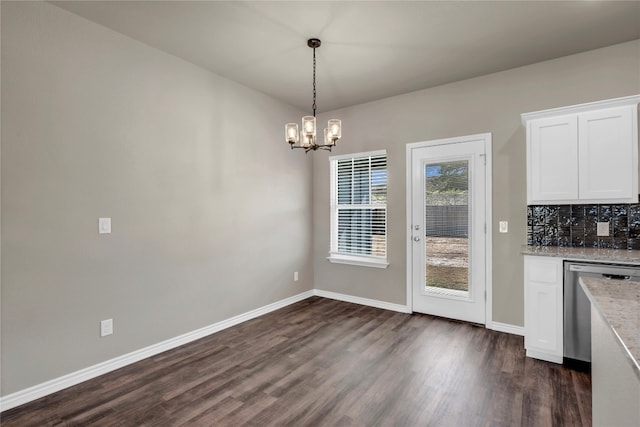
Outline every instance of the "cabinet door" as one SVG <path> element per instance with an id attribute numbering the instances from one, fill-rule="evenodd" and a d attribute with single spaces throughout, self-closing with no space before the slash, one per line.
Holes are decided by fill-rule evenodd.
<path id="1" fill-rule="evenodd" d="M 561 259 L 546 257 L 538 257 L 526 256 L 524 265 L 525 275 L 525 347 L 527 351 L 527 356 L 558 363 L 562 363 L 563 357 L 563 264 Z"/>
<path id="2" fill-rule="evenodd" d="M 638 190 L 637 149 L 638 141 L 634 137 L 633 107 L 619 107 L 579 114 L 579 181 L 580 185 L 579 196 L 581 200 L 600 202 L 608 201 L 629 202 L 637 202 Z"/>
<path id="3" fill-rule="evenodd" d="M 528 204 L 543 202 L 578 200 L 578 139 L 577 114 L 533 120 L 529 122 L 528 137 L 528 181 Z"/>

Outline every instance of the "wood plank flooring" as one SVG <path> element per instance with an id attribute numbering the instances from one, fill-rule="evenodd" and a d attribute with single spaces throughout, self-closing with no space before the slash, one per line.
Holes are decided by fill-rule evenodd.
<path id="1" fill-rule="evenodd" d="M 313 297 L 269 314 L 3 413 L 0 417 L 1 426 L 42 426 L 65 425 L 92 426 L 270 426 L 274 425 L 315 426 L 591 426 L 591 387 L 589 375 L 558 365 L 525 358 L 522 338 L 472 325 L 419 314 L 409 315 L 321 298 Z"/>

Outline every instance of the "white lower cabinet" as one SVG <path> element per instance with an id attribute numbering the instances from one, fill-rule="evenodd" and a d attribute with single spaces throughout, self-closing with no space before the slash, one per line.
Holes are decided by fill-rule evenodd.
<path id="1" fill-rule="evenodd" d="M 562 364 L 563 358 L 563 260 L 558 258 L 539 256 L 524 256 L 525 342 L 526 356 Z"/>

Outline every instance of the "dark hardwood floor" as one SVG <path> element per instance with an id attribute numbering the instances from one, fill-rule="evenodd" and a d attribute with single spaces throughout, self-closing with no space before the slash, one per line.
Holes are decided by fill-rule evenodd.
<path id="1" fill-rule="evenodd" d="M 419 314 L 410 315 L 314 297 L 269 314 L 3 413 L 0 418 L 2 426 L 78 425 L 83 426 L 165 426 L 188 425 L 217 426 L 266 426 L 271 425 L 320 426 L 591 426 L 591 388 L 590 375 L 555 364 L 525 358 L 522 338 L 472 325 Z"/>

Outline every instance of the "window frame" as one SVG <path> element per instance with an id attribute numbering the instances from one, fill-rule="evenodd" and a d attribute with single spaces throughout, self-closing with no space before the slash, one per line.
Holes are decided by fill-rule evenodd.
<path id="1" fill-rule="evenodd" d="M 389 264 L 388 261 L 388 159 L 386 150 L 378 150 L 374 151 L 364 152 L 332 156 L 329 157 L 330 167 L 330 244 L 328 260 L 332 263 L 381 268 L 387 268 Z M 363 205 L 342 205 L 342 209 L 349 209 L 354 206 L 364 209 L 384 209 L 384 225 L 385 247 L 385 256 L 381 256 L 347 253 L 338 252 L 338 211 L 340 206 L 338 203 L 338 161 L 348 159 L 354 159 L 375 157 L 384 156 L 387 175 L 386 199 L 384 204 L 379 203 Z M 369 181 L 369 189 L 371 192 L 371 181 Z"/>

